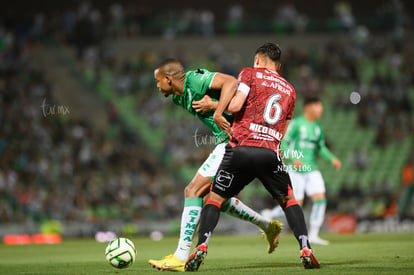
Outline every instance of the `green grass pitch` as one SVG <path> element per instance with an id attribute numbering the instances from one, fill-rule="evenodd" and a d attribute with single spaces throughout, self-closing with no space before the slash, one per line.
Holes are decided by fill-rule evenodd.
<path id="1" fill-rule="evenodd" d="M 255 235 L 214 235 L 210 242 L 208 255 L 204 263 L 200 268 L 199 273 L 206 274 L 294 274 L 298 272 L 325 274 L 414 274 L 414 233 L 386 234 L 323 235 L 332 242 L 330 246 L 314 246 L 315 254 L 321 265 L 321 270 L 305 270 L 299 262 L 298 246 L 292 234 L 288 233 L 281 236 L 279 247 L 270 255 L 266 253 L 266 241 Z M 105 243 L 98 243 L 92 239 L 64 240 L 61 244 L 45 245 L 37 245 L 7 246 L 0 243 L 0 274 L 86 274 L 90 275 L 99 274 L 160 274 L 161 272 L 151 267 L 147 262 L 150 258 L 159 258 L 174 251 L 177 241 L 177 237 L 168 237 L 160 241 L 153 241 L 148 238 L 141 237 L 130 239 L 135 243 L 137 250 L 136 262 L 129 268 L 122 270 L 118 270 L 112 267 L 106 262 L 104 257 Z"/>

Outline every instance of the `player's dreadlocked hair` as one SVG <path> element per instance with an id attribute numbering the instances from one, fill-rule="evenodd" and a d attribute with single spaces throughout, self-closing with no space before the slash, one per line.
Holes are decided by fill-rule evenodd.
<path id="1" fill-rule="evenodd" d="M 281 56 L 281 50 L 279 47 L 279 45 L 272 43 L 265 43 L 265 44 L 261 46 L 256 50 L 255 54 L 262 54 L 268 56 L 272 61 L 276 62 L 280 62 Z"/>
<path id="2" fill-rule="evenodd" d="M 180 61 L 174 58 L 168 58 L 161 62 L 157 68 L 165 74 L 173 77 L 178 78 L 184 74 L 185 74 L 184 68 L 183 67 Z"/>

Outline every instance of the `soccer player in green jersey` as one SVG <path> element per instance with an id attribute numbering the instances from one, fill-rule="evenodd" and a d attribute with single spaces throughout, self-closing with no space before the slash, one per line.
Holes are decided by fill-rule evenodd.
<path id="1" fill-rule="evenodd" d="M 326 245 L 330 242 L 319 237 L 319 231 L 324 222 L 327 203 L 325 192 L 325 185 L 321 174 L 316 165 L 316 157 L 318 155 L 330 162 L 338 171 L 341 166 L 341 161 L 331 153 L 325 144 L 323 129 L 318 121 L 322 115 L 323 111 L 323 105 L 319 98 L 314 96 L 309 96 L 304 99 L 304 111 L 303 115 L 296 118 L 291 121 L 281 145 L 284 157 L 288 164 L 289 173 L 292 183 L 294 195 L 299 204 L 302 206 L 305 194 L 310 197 L 313 203 L 310 215 L 309 223 L 309 241 L 314 244 Z M 269 218 L 281 216 L 283 212 L 277 207 L 269 211 L 266 209 L 260 213 Z"/>
<path id="2" fill-rule="evenodd" d="M 223 157 L 228 139 L 226 133 L 217 126 L 213 118 L 214 110 L 209 111 L 199 105 L 211 91 L 216 90 L 236 92 L 238 82 L 233 76 L 201 69 L 185 72 L 181 63 L 175 59 L 167 59 L 153 72 L 159 91 L 166 97 L 171 96 L 174 103 L 182 107 L 190 113 L 198 118 L 210 129 L 217 139 L 218 144 L 206 160 L 201 166 L 192 180 L 185 189 L 184 209 L 182 213 L 179 243 L 174 254 L 169 255 L 160 260 L 149 260 L 150 265 L 161 270 L 178 271 L 184 271 L 184 266 L 188 257 L 196 227 L 199 221 L 204 197 L 209 191 L 212 177 L 215 175 Z M 245 205 L 238 199 L 232 197 L 222 209 L 222 211 L 243 220 L 249 221 L 259 227 L 264 232 L 268 242 L 268 253 L 272 253 L 276 247 L 279 234 L 281 230 L 281 223 L 267 219 Z M 231 119 L 232 115 L 228 114 L 226 118 Z M 218 99 L 213 99 L 209 97 L 209 101 Z"/>

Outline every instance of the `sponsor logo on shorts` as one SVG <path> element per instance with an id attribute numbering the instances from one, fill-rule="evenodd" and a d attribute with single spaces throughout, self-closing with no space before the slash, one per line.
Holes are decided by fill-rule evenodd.
<path id="1" fill-rule="evenodd" d="M 232 181 L 234 177 L 234 175 L 228 172 L 223 170 L 219 170 L 216 177 L 216 183 L 220 186 L 216 186 L 221 190 L 225 189 L 223 188 L 228 188 L 231 184 Z"/>

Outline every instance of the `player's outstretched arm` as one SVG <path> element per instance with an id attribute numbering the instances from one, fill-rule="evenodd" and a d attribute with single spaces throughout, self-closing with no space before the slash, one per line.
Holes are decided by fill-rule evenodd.
<path id="1" fill-rule="evenodd" d="M 238 83 L 236 79 L 229 75 L 224 74 L 220 73 L 216 73 L 213 80 L 211 84 L 211 89 L 217 89 L 221 90 L 221 94 L 220 101 L 222 101 L 222 95 L 226 93 L 227 99 L 229 102 L 226 106 L 225 112 L 234 113 L 239 111 L 243 105 L 246 99 L 246 95 L 242 92 L 237 90 Z M 204 113 L 212 110 L 216 110 L 218 106 L 219 102 L 213 100 L 206 94 L 201 100 L 192 102 L 192 106 L 197 112 Z"/>
<path id="2" fill-rule="evenodd" d="M 223 93 L 230 97 L 231 100 L 237 89 L 238 83 L 236 79 L 233 76 L 217 72 L 214 77 L 210 86 L 211 89 L 221 90 L 221 94 L 220 99 L 221 100 Z"/>
<path id="3" fill-rule="evenodd" d="M 334 156 L 326 146 L 325 144 L 321 144 L 319 150 L 319 155 L 323 158 L 331 162 L 331 163 L 335 168 L 338 172 L 340 170 L 341 166 L 341 162 L 338 158 Z"/>
<path id="4" fill-rule="evenodd" d="M 212 83 L 211 88 L 216 89 L 221 89 L 220 98 L 215 112 L 213 118 L 216 124 L 230 137 L 232 136 L 232 132 L 230 123 L 224 118 L 223 113 L 226 110 L 229 103 L 233 97 L 236 91 L 238 83 L 236 79 L 233 77 L 225 74 L 217 73 L 214 78 Z"/>
<path id="5" fill-rule="evenodd" d="M 216 109 L 218 105 L 218 101 L 214 101 L 207 95 L 205 95 L 202 99 L 197 101 L 193 101 L 192 106 L 196 111 L 197 112 L 202 113 L 202 114 Z M 240 92 L 237 92 L 230 102 L 225 112 L 230 113 L 234 113 L 239 112 L 244 103 L 246 98 L 244 94 Z"/>
<path id="6" fill-rule="evenodd" d="M 231 113 L 235 113 L 239 111 L 242 107 L 246 99 L 246 97 L 244 93 L 240 91 L 237 91 L 236 95 L 233 97 L 227 108 L 227 111 Z"/>

